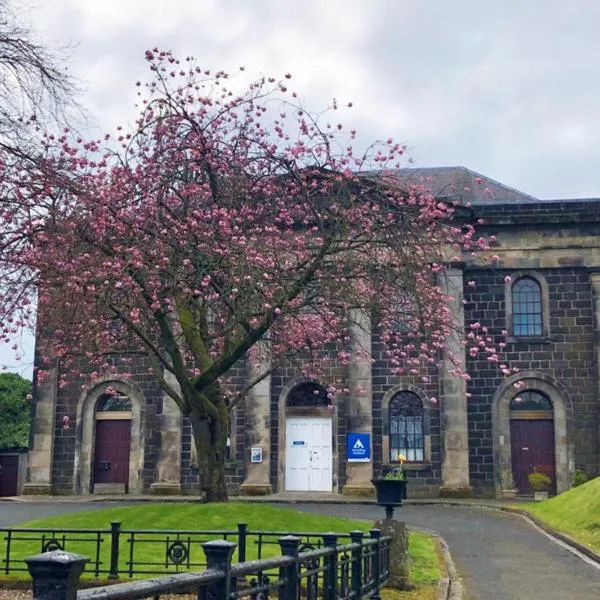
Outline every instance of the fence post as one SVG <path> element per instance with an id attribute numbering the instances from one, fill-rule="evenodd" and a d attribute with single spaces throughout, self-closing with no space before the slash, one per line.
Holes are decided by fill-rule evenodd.
<path id="1" fill-rule="evenodd" d="M 379 594 L 381 577 L 380 560 L 380 542 L 381 530 L 375 528 L 370 530 L 370 537 L 375 539 L 376 543 L 372 546 L 373 550 L 372 561 L 372 577 L 376 586 L 371 597 L 374 600 L 380 600 L 380 592 Z"/>
<path id="2" fill-rule="evenodd" d="M 295 558 L 295 562 L 287 566 L 280 568 L 280 578 L 285 582 L 283 586 L 279 588 L 279 600 L 295 600 L 298 598 L 299 576 L 299 566 L 297 560 L 299 552 L 300 538 L 290 535 L 282 537 L 278 539 L 281 550 L 283 556 Z"/>
<path id="3" fill-rule="evenodd" d="M 236 548 L 236 544 L 232 542 L 224 540 L 216 540 L 202 543 L 207 563 L 207 569 L 219 570 L 224 572 L 224 578 L 208 586 L 207 593 L 207 600 L 229 600 L 232 585 L 231 576 L 231 566 L 232 556 Z"/>
<path id="4" fill-rule="evenodd" d="M 350 533 L 352 543 L 360 545 L 359 548 L 352 550 L 351 557 L 351 587 L 354 598 L 361 598 L 362 594 L 362 566 L 363 560 L 362 553 L 363 547 L 362 549 L 363 532 L 356 530 Z"/>
<path id="5" fill-rule="evenodd" d="M 323 534 L 323 540 L 324 546 L 333 549 L 333 553 L 325 557 L 325 574 L 326 572 L 324 591 L 324 600 L 336 600 L 337 596 L 337 534 Z"/>
<path id="6" fill-rule="evenodd" d="M 246 542 L 248 526 L 247 523 L 238 523 L 238 562 L 246 562 Z"/>
<path id="7" fill-rule="evenodd" d="M 121 522 L 117 521 L 111 521 L 111 538 L 110 561 L 110 566 L 108 579 L 118 579 L 119 575 L 119 556 L 120 534 Z"/>
<path id="8" fill-rule="evenodd" d="M 32 580 L 33 600 L 76 600 L 79 578 L 90 558 L 79 555 L 68 553 L 61 550 L 56 550 L 49 552 L 25 558 Z"/>

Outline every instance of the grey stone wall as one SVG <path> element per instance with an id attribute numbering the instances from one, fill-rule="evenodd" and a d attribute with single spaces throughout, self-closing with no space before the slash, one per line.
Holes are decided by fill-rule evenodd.
<path id="1" fill-rule="evenodd" d="M 55 424 L 55 436 L 52 481 L 53 492 L 57 494 L 73 494 L 73 486 L 75 447 L 77 432 L 76 423 L 77 405 L 82 393 L 82 383 L 87 379 L 87 375 L 80 378 L 67 374 L 65 385 L 58 388 Z M 146 358 L 137 354 L 132 364 L 124 364 L 116 354 L 112 359 L 114 364 L 114 377 L 118 379 L 120 373 L 131 373 L 134 381 L 143 394 L 147 405 L 145 425 L 145 451 L 142 475 L 144 489 L 148 488 L 155 480 L 156 465 L 160 444 L 160 433 L 156 418 L 162 412 L 162 392 L 156 383 L 153 375 L 148 372 L 149 364 Z M 86 374 L 91 370 L 85 360 L 81 359 L 72 367 L 79 373 Z M 69 416 L 69 429 L 63 429 L 63 419 L 64 415 Z"/>
<path id="2" fill-rule="evenodd" d="M 579 268 L 536 269 L 547 281 L 549 298 L 549 337 L 528 341 L 516 339 L 508 344 L 502 357 L 521 371 L 530 370 L 542 372 L 557 380 L 566 388 L 572 403 L 575 466 L 584 468 L 590 474 L 598 473 L 598 419 L 595 389 L 595 367 L 592 290 L 590 277 L 586 269 Z M 467 403 L 469 419 L 470 473 L 471 483 L 479 494 L 492 493 L 494 473 L 492 427 L 492 399 L 502 380 L 499 370 L 485 359 L 468 360 L 467 367 L 472 379 L 467 388 L 471 396 Z M 506 329 L 504 277 L 509 274 L 513 275 L 519 270 L 486 269 L 468 271 L 464 281 L 475 280 L 475 287 L 465 286 L 465 314 L 467 322 L 477 321 L 486 326 L 497 341 L 501 341 L 501 331 Z"/>
<path id="3" fill-rule="evenodd" d="M 385 419 L 383 403 L 386 393 L 395 386 L 413 386 L 417 388 L 428 398 L 436 398 L 437 402 L 429 407 L 429 434 L 431 442 L 431 459 L 429 464 L 415 470 L 407 470 L 407 477 L 411 496 L 437 495 L 442 482 L 441 463 L 441 442 L 439 388 L 439 378 L 437 369 L 433 367 L 426 369 L 417 377 L 401 377 L 392 375 L 383 344 L 379 341 L 376 328 L 373 337 L 373 375 L 372 379 L 373 397 L 373 413 L 374 461 L 375 473 L 379 473 L 383 465 L 389 463 L 389 457 L 383 455 L 383 446 L 384 424 Z M 421 378 L 425 376 L 429 378 L 429 382 L 423 382 Z"/>

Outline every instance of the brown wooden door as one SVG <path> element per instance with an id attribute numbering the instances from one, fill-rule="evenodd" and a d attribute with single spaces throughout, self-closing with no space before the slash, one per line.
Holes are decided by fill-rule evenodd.
<path id="1" fill-rule="evenodd" d="M 96 436 L 94 462 L 94 483 L 110 483 L 123 484 L 127 487 L 129 478 L 130 436 L 131 420 L 97 420 L 96 425 Z"/>
<path id="2" fill-rule="evenodd" d="M 18 474 L 19 459 L 18 455 L 0 455 L 0 496 L 17 496 Z"/>
<path id="3" fill-rule="evenodd" d="M 555 459 L 554 424 L 553 420 L 523 420 L 511 419 L 511 447 L 513 480 L 520 493 L 525 494 L 532 493 L 528 480 L 528 473 L 537 472 L 546 474 L 552 480 L 550 492 L 555 493 L 556 488 L 555 479 Z"/>

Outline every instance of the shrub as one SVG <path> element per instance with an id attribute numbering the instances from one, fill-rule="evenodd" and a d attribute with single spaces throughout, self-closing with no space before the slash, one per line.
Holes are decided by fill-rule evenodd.
<path id="1" fill-rule="evenodd" d="M 528 480 L 531 487 L 534 491 L 547 491 L 551 484 L 551 480 L 546 474 L 540 473 L 535 472 L 528 475 Z"/>
<path id="2" fill-rule="evenodd" d="M 587 472 L 583 469 L 577 468 L 574 473 L 572 480 L 572 487 L 576 487 L 581 485 L 587 482 L 589 478 Z"/>

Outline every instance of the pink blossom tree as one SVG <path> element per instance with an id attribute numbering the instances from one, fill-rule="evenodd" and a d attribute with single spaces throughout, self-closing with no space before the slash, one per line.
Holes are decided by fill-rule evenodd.
<path id="1" fill-rule="evenodd" d="M 416 375 L 438 362 L 454 322 L 439 284 L 449 261 L 486 246 L 466 221 L 455 219 L 455 207 L 428 194 L 426 187 L 403 185 L 394 172 L 405 149 L 390 139 L 357 153 L 352 146 L 356 133 L 331 120 L 339 109 L 336 104 L 320 115 L 305 111 L 288 87 L 290 78 L 255 80 L 238 93 L 234 76 L 202 70 L 192 58 L 180 61 L 167 52 L 146 52 L 153 80 L 139 87 L 139 116 L 132 131 L 121 130 L 103 140 L 72 140 L 69 133 L 43 136 L 43 152 L 35 163 L 0 165 L 2 239 L 0 253 L 2 339 L 7 342 L 22 328 L 32 325 L 38 301 L 38 346 L 45 361 L 61 358 L 62 370 L 82 355 L 95 370 L 82 378 L 87 386 L 109 369 L 108 353 L 139 351 L 150 359 L 155 380 L 191 421 L 206 500 L 225 500 L 224 461 L 230 413 L 252 386 L 286 361 L 296 361 L 305 372 L 317 374 L 327 360 L 350 361 L 350 322 L 365 311 L 376 321 L 394 373 Z M 252 380 L 242 390 L 229 384 L 233 367 L 251 363 Z M 469 342 L 497 358 L 493 345 L 474 327 Z"/>

